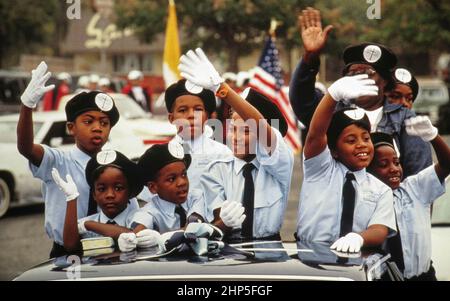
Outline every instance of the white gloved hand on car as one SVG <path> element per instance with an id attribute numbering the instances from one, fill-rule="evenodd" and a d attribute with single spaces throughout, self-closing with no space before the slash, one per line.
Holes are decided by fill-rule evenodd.
<path id="1" fill-rule="evenodd" d="M 421 137 L 420 138 L 427 142 L 431 141 L 436 138 L 438 134 L 438 130 L 431 122 L 428 116 L 416 116 L 405 120 L 405 128 L 408 135 Z"/>
<path id="2" fill-rule="evenodd" d="M 55 88 L 55 85 L 44 86 L 45 84 L 51 76 L 51 72 L 47 72 L 47 65 L 43 60 L 38 66 L 38 67 L 31 72 L 32 74 L 31 79 L 25 90 L 22 95 L 21 98 L 22 103 L 27 107 L 32 109 L 36 107 L 37 104 L 44 94 L 49 91 Z"/>
<path id="3" fill-rule="evenodd" d="M 335 82 L 328 88 L 328 92 L 331 96 L 336 102 L 344 100 L 348 100 L 355 99 L 362 96 L 374 96 L 378 95 L 378 86 L 376 86 L 375 81 L 369 78 L 368 74 L 359 74 L 352 76 L 348 76 L 341 78 Z"/>
<path id="4" fill-rule="evenodd" d="M 135 233 L 131 232 L 127 233 L 123 233 L 119 235 L 118 242 L 119 248 L 121 252 L 129 252 L 135 249 L 137 245 L 137 239 Z"/>
<path id="5" fill-rule="evenodd" d="M 148 229 L 144 229 L 136 234 L 137 242 L 137 247 L 142 248 L 147 248 L 155 246 L 157 246 L 161 235 L 160 233 L 154 230 Z"/>
<path id="6" fill-rule="evenodd" d="M 163 253 L 168 251 L 167 250 L 166 242 L 168 242 L 172 237 L 173 236 L 181 232 L 184 235 L 184 230 L 178 230 L 174 231 L 166 232 L 160 235 L 158 241 L 159 251 Z M 184 238 L 184 236 L 182 237 Z"/>
<path id="7" fill-rule="evenodd" d="M 225 225 L 226 226 L 230 228 L 240 228 L 242 224 L 246 217 L 244 213 L 245 209 L 240 202 L 232 201 L 225 200 L 227 201 L 224 201 L 220 211 L 220 215 L 219 215 Z"/>
<path id="8" fill-rule="evenodd" d="M 194 50 L 189 50 L 186 54 L 181 56 L 179 65 L 178 67 L 180 71 L 181 76 L 190 82 L 196 85 L 212 91 L 214 93 L 216 93 L 220 86 L 224 81 L 215 68 L 204 53 L 201 48 L 197 48 L 194 53 Z"/>
<path id="9" fill-rule="evenodd" d="M 363 245 L 364 241 L 363 237 L 359 234 L 354 232 L 351 232 L 346 235 L 340 238 L 335 242 L 334 242 L 330 248 L 335 250 L 339 252 L 344 252 L 355 253 L 359 252 L 361 248 Z"/>
<path id="10" fill-rule="evenodd" d="M 66 202 L 68 202 L 75 199 L 79 196 L 79 193 L 77 187 L 69 173 L 66 177 L 66 182 L 61 178 L 57 169 L 53 168 L 51 174 L 52 172 L 52 175 L 53 179 L 58 186 L 61 191 L 65 194 L 66 198 Z"/>

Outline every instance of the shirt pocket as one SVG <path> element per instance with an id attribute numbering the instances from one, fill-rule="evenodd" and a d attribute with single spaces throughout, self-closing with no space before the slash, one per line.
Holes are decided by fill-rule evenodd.
<path id="1" fill-rule="evenodd" d="M 361 199 L 356 205 L 354 215 L 354 220 L 353 231 L 361 232 L 367 229 L 370 221 L 374 215 L 376 209 L 377 203 L 374 199 L 375 199 L 375 195 L 369 192 L 363 194 Z"/>

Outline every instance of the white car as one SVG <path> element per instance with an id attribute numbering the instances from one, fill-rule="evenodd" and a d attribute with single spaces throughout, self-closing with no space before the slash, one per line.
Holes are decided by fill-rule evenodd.
<path id="1" fill-rule="evenodd" d="M 434 202 L 432 217 L 432 257 L 433 265 L 436 271 L 436 275 L 438 280 L 450 281 L 450 208 L 450 178 L 447 178 L 446 189 L 446 193 Z"/>

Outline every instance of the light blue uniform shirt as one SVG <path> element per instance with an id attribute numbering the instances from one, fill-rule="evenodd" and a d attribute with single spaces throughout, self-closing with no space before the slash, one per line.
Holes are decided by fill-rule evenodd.
<path id="1" fill-rule="evenodd" d="M 431 232 L 430 209 L 432 202 L 445 193 L 445 184 L 440 181 L 435 171 L 434 164 L 413 176 L 408 177 L 401 183 L 399 188 L 394 190 L 394 206 L 401 238 L 405 266 L 404 275 L 407 279 L 419 275 L 429 270 L 431 259 Z"/>
<path id="2" fill-rule="evenodd" d="M 43 181 L 41 189 L 43 198 L 45 203 L 45 228 L 47 235 L 59 245 L 63 245 L 63 233 L 66 210 L 66 199 L 65 195 L 54 181 L 51 174 L 52 168 L 56 168 L 64 180 L 69 173 L 77 186 L 79 196 L 77 199 L 77 217 L 82 218 L 87 216 L 90 189 L 85 177 L 85 170 L 87 162 L 92 158 L 75 146 L 70 151 L 63 151 L 43 145 L 44 153 L 42 161 L 39 168 L 29 162 L 29 167 L 34 177 L 41 179 Z M 139 208 L 136 198 L 129 204 L 135 209 Z"/>
<path id="3" fill-rule="evenodd" d="M 78 220 L 79 223 L 87 221 L 94 221 L 100 223 L 105 224 L 109 221 L 113 221 L 119 226 L 125 227 L 131 229 L 132 219 L 134 215 L 137 210 L 132 206 L 128 205 L 122 212 L 112 219 L 109 218 L 101 211 L 98 213 L 82 218 Z M 93 232 L 89 231 L 81 236 L 83 238 L 87 238 L 91 237 L 102 236 L 100 234 Z"/>
<path id="4" fill-rule="evenodd" d="M 81 218 L 87 215 L 89 199 L 89 188 L 85 176 L 85 168 L 91 157 L 75 146 L 70 151 L 63 151 L 43 145 L 44 153 L 42 161 L 39 167 L 29 163 L 30 169 L 34 177 L 41 179 L 43 181 L 41 189 L 45 205 L 45 229 L 48 236 L 58 244 L 63 245 L 63 233 L 66 210 L 66 199 L 65 195 L 54 181 L 51 174 L 52 168 L 56 168 L 64 180 L 69 173 L 77 186 L 79 194 L 77 202 L 77 217 Z"/>
<path id="5" fill-rule="evenodd" d="M 232 155 L 232 151 L 225 145 L 210 138 L 207 135 L 203 134 L 192 141 L 183 141 L 181 137 L 177 136 L 173 139 L 177 139 L 184 144 L 185 151 L 191 155 L 191 163 L 187 171 L 189 182 L 189 189 L 202 189 L 200 182 L 200 177 L 205 171 L 208 164 L 221 158 L 224 158 Z M 151 200 L 153 196 L 146 186 L 143 191 L 138 197 L 147 202 Z"/>
<path id="6" fill-rule="evenodd" d="M 297 225 L 297 235 L 300 240 L 309 241 L 319 241 L 334 242 L 339 238 L 342 209 L 342 191 L 346 174 L 349 170 L 341 163 L 332 158 L 330 151 L 327 147 L 323 152 L 314 157 L 304 160 L 304 178 L 301 191 Z M 392 190 L 374 176 L 362 169 L 353 173 L 356 180 L 352 182 L 356 192 L 353 225 L 353 232 L 360 233 L 364 231 L 371 225 L 379 224 L 387 226 L 390 230 L 392 236 L 396 229 Z"/>
<path id="7" fill-rule="evenodd" d="M 156 194 L 154 194 L 151 200 L 143 207 L 134 214 L 132 221 L 142 225 L 149 229 L 152 229 L 163 233 L 180 229 L 180 219 L 179 215 L 175 213 L 176 204 L 162 199 Z M 186 201 L 180 206 L 184 209 L 187 219 L 191 214 L 196 213 L 205 219 L 205 215 L 206 211 L 204 198 L 202 192 L 194 189 L 195 190 L 190 190 Z"/>
<path id="8" fill-rule="evenodd" d="M 292 150 L 288 147 L 280 133 L 274 129 L 277 139 L 276 145 L 271 155 L 267 154 L 264 148 L 257 144 L 256 149 L 256 157 L 252 162 L 256 168 L 252 170 L 255 194 L 254 197 L 254 210 L 253 233 L 255 238 L 260 238 L 278 234 L 281 228 L 287 203 L 294 161 Z M 221 207 L 225 200 L 242 202 L 245 183 L 243 175 L 243 167 L 247 162 L 232 155 L 227 158 L 221 159 L 211 163 L 206 171 L 201 178 L 202 187 L 205 194 L 205 198 L 211 216 L 212 211 Z"/>

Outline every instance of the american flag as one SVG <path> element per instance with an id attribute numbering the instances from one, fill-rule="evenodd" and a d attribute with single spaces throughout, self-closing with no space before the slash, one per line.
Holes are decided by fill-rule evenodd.
<path id="1" fill-rule="evenodd" d="M 288 143 L 295 153 L 301 151 L 301 145 L 299 123 L 294 113 L 289 100 L 289 88 L 284 83 L 281 72 L 281 67 L 279 62 L 278 53 L 274 41 L 272 37 L 268 37 L 264 48 L 257 67 L 254 68 L 255 72 L 249 83 L 250 87 L 258 91 L 266 96 L 278 106 L 288 123 L 288 130 L 284 140 Z"/>

